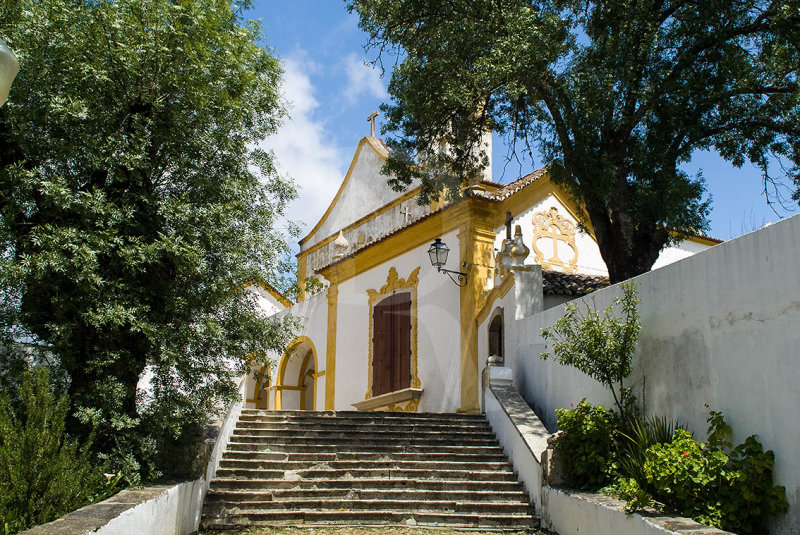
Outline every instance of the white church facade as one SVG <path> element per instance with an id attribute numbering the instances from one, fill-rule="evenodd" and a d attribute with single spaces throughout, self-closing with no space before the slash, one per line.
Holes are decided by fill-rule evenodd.
<path id="1" fill-rule="evenodd" d="M 359 142 L 347 174 L 324 216 L 300 242 L 298 281 L 304 290 L 293 305 L 269 288 L 261 292 L 266 312 L 301 317 L 303 328 L 281 355 L 272 355 L 273 367 L 255 370 L 247 385 L 247 406 L 271 409 L 340 410 L 380 410 L 438 412 L 481 412 L 481 376 L 489 354 L 503 355 L 505 343 L 503 324 L 505 312 L 500 304 L 508 291 L 525 291 L 524 306 L 540 311 L 608 285 L 607 271 L 592 233 L 578 228 L 577 205 L 549 179 L 546 170 L 539 170 L 505 185 L 486 180 L 469 188 L 458 203 L 419 205 L 419 187 L 399 194 L 390 188 L 380 170 L 390 153 L 381 140 L 369 135 Z M 663 250 L 654 269 L 714 246 L 718 241 L 697 235 Z M 448 247 L 449 256 L 441 271 L 433 265 L 429 252 L 435 242 Z"/>

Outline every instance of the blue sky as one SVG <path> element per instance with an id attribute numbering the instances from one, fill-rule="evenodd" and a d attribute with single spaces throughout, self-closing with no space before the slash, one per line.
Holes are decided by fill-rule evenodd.
<path id="1" fill-rule="evenodd" d="M 249 18 L 261 19 L 266 42 L 283 61 L 285 71 L 283 89 L 290 116 L 278 133 L 264 142 L 276 155 L 281 172 L 290 175 L 300 187 L 300 196 L 289 209 L 288 218 L 300 223 L 304 234 L 317 222 L 338 189 L 360 139 L 369 133 L 368 115 L 387 99 L 388 70 L 383 79 L 379 71 L 363 64 L 374 58 L 363 51 L 366 35 L 357 27 L 357 17 L 347 13 L 344 2 L 337 0 L 255 0 L 254 9 L 249 12 Z M 730 239 L 781 219 L 766 205 L 760 171 L 747 163 L 742 169 L 736 169 L 713 153 L 697 153 L 685 169 L 692 174 L 702 170 L 712 202 L 710 235 L 724 239 Z M 541 166 L 541 161 L 508 164 L 503 172 L 503 159 L 507 151 L 500 140 L 494 139 L 494 180 L 508 183 L 533 168 Z M 780 216 L 792 215 L 779 209 Z"/>

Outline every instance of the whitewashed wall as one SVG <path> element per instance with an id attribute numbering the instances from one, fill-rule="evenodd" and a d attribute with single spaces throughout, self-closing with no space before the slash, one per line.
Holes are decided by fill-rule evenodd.
<path id="1" fill-rule="evenodd" d="M 369 322 L 368 289 L 379 291 L 385 283 L 391 267 L 395 268 L 400 278 L 407 279 L 415 268 L 420 267 L 418 288 L 418 368 L 421 385 L 424 390 L 418 411 L 453 412 L 460 406 L 460 352 L 459 289 L 446 275 L 438 273 L 431 265 L 427 252 L 429 244 L 425 244 L 339 285 L 336 366 L 336 410 L 354 410 L 352 403 L 364 401 L 368 386 Z M 441 236 L 451 249 L 449 267 L 454 270 L 459 256 L 457 231 Z"/>
<path id="2" fill-rule="evenodd" d="M 800 441 L 800 418 L 796 417 L 800 400 L 800 215 L 725 243 L 638 277 L 642 331 L 633 365 L 637 396 L 646 403 L 646 413 L 679 418 L 701 438 L 705 436 L 708 408 L 722 411 L 734 430 L 737 443 L 755 433 L 766 448 L 775 450 L 775 483 L 785 486 L 790 508 L 788 514 L 774 523 L 773 534 L 800 533 L 800 466 L 796 458 Z M 514 322 L 506 315 L 507 365 L 514 369 L 516 386 L 552 431 L 555 427 L 554 410 L 586 397 L 594 403 L 613 403 L 603 386 L 575 370 L 538 357 L 547 347 L 539 335 L 541 329 L 552 325 L 563 313 L 563 305 Z M 591 295 L 597 308 L 606 307 L 622 291 L 617 285 Z M 500 304 L 508 310 L 513 309 L 513 290 Z"/>

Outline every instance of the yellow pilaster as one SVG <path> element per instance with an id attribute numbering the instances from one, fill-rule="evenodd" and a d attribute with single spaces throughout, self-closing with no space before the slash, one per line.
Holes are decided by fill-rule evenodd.
<path id="1" fill-rule="evenodd" d="M 337 314 L 338 294 L 338 286 L 332 283 L 329 287 L 327 295 L 328 303 L 327 344 L 326 350 L 325 389 L 325 410 L 334 410 L 335 404 L 335 367 L 336 345 Z"/>
<path id="2" fill-rule="evenodd" d="M 495 233 L 485 217 L 472 213 L 468 223 L 462 225 L 459 235 L 460 265 L 459 270 L 463 271 L 465 261 L 469 268 L 467 284 L 460 291 L 461 360 L 461 406 L 458 412 L 480 412 L 479 396 L 478 335 L 476 319 L 481 307 L 480 296 L 488 276 L 493 257 Z"/>
<path id="3" fill-rule="evenodd" d="M 299 290 L 297 297 L 297 301 L 300 302 L 305 299 L 305 282 L 307 270 L 307 252 L 298 256 L 297 279 L 297 283 Z"/>

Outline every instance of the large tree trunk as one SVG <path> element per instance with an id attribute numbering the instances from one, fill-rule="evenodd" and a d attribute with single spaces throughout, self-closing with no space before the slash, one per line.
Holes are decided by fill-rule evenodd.
<path id="1" fill-rule="evenodd" d="M 649 271 L 669 239 L 669 231 L 665 228 L 654 225 L 634 225 L 630 215 L 623 207 L 610 211 L 587 206 L 587 210 L 602 257 L 608 268 L 610 283 L 617 283 Z"/>

